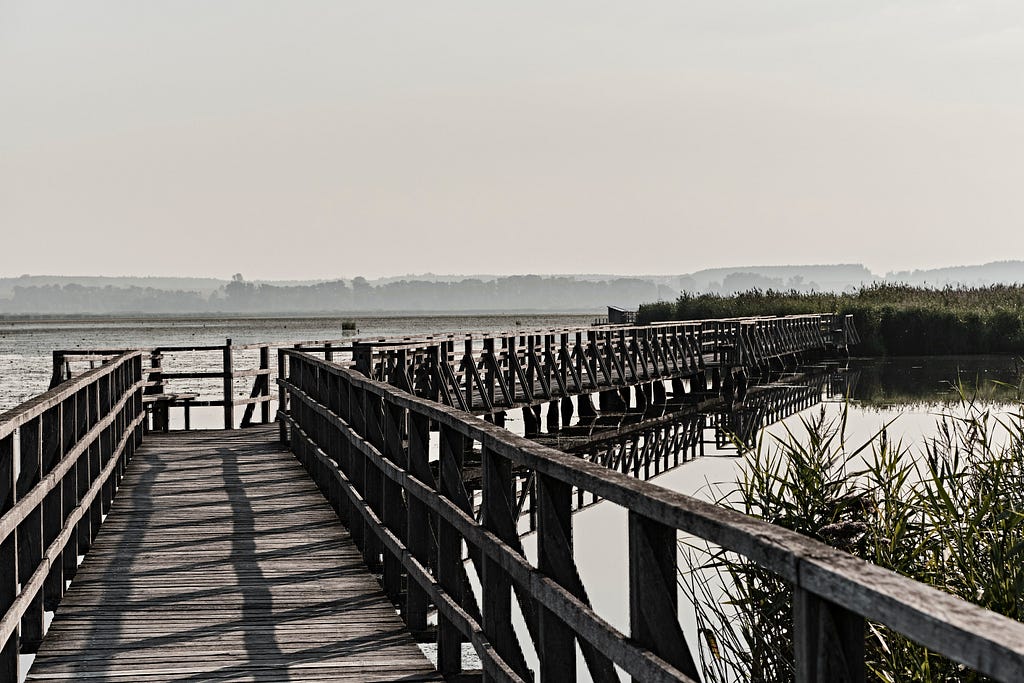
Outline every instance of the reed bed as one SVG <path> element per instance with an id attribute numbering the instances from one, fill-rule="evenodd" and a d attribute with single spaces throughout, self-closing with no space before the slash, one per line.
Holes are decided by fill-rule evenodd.
<path id="1" fill-rule="evenodd" d="M 645 323 L 661 321 L 832 312 L 852 314 L 862 339 L 858 352 L 865 355 L 928 355 L 1018 352 L 1024 347 L 1024 285 L 998 285 L 977 288 L 949 287 L 939 289 L 889 284 L 877 284 L 849 293 L 824 293 L 791 291 L 753 290 L 729 296 L 713 294 L 683 294 L 674 302 L 664 302 L 642 305 L 638 313 L 638 321 Z"/>
<path id="2" fill-rule="evenodd" d="M 890 440 L 886 427 L 865 443 L 851 444 L 846 441 L 846 411 L 831 419 L 823 410 L 780 438 L 761 441 L 745 454 L 745 465 L 735 484 L 716 491 L 719 503 L 811 537 L 1015 619 L 1024 619 L 1024 408 L 1018 399 L 1015 409 L 998 413 L 960 386 L 960 404 L 938 418 L 936 437 L 916 449 Z M 700 660 L 706 681 L 793 681 L 792 590 L 783 581 L 744 558 L 700 542 L 683 539 L 680 587 L 697 608 Z M 870 681 L 981 681 L 987 679 L 911 642 L 880 625 L 869 623 L 864 636 Z"/>

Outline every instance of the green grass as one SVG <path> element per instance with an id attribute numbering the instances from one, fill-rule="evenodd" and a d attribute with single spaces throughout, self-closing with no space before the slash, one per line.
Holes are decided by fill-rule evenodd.
<path id="1" fill-rule="evenodd" d="M 848 444 L 845 437 L 846 415 L 829 419 L 824 412 L 803 421 L 798 432 L 748 451 L 742 473 L 732 487 L 719 492 L 719 503 L 821 541 L 1015 619 L 1024 620 L 1024 407 L 998 416 L 960 387 L 961 404 L 939 419 L 937 436 L 918 450 L 890 441 L 884 428 L 865 444 Z M 785 681 L 793 679 L 792 592 L 788 584 L 743 557 L 692 540 L 683 544 L 686 569 L 679 574 L 682 590 L 697 607 L 701 661 L 706 681 Z M 879 624 L 869 624 L 865 634 L 869 681 L 981 681 L 985 678 L 913 643 Z"/>
<path id="2" fill-rule="evenodd" d="M 767 291 L 754 290 L 730 296 L 711 294 L 683 294 L 677 301 L 642 305 L 638 313 L 638 321 L 642 323 L 676 320 L 834 312 L 853 315 L 863 342 L 856 353 L 867 355 L 930 355 L 1020 352 L 1024 349 L 1024 286 L 1001 285 L 979 288 L 949 288 L 939 289 L 883 284 L 863 288 L 856 292 L 840 294 Z"/>

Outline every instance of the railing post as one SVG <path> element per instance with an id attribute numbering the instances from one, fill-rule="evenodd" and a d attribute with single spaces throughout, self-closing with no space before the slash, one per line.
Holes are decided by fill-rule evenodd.
<path id="1" fill-rule="evenodd" d="M 407 470 L 407 460 L 403 442 L 403 434 L 406 419 L 404 408 L 384 399 L 383 404 L 382 424 L 384 441 L 381 451 L 384 456 L 402 470 Z M 380 513 L 383 524 L 398 538 L 405 538 L 406 511 L 402 488 L 397 482 L 382 473 L 382 509 Z M 383 583 L 385 591 L 394 602 L 399 602 L 401 598 L 402 572 L 401 558 L 394 555 L 383 546 L 384 560 Z"/>
<path id="2" fill-rule="evenodd" d="M 537 543 L 538 551 L 538 570 L 561 584 L 566 586 L 565 576 L 576 573 L 573 560 L 573 540 L 571 514 L 572 485 L 538 473 L 536 483 L 539 500 L 538 531 Z M 552 612 L 542 606 L 539 614 L 540 636 L 538 654 L 540 661 L 540 679 L 542 683 L 553 683 L 576 680 L 576 660 L 573 631 Z"/>
<path id="3" fill-rule="evenodd" d="M 260 392 L 259 397 L 267 399 L 260 403 L 261 421 L 264 425 L 270 423 L 270 403 L 269 399 L 272 394 L 269 371 L 270 367 L 269 356 L 269 346 L 264 345 L 259 347 L 259 369 L 268 373 L 260 376 L 261 386 L 265 388 L 265 392 Z"/>
<path id="4" fill-rule="evenodd" d="M 233 378 L 233 355 L 232 340 L 228 338 L 223 349 L 223 397 L 224 419 L 224 429 L 229 430 L 233 429 L 234 419 L 234 401 Z"/>
<path id="5" fill-rule="evenodd" d="M 701 680 L 678 620 L 677 559 L 677 541 L 675 529 L 631 511 L 628 516 L 629 556 L 629 596 L 631 633 L 633 640 L 693 679 Z"/>
<path id="6" fill-rule="evenodd" d="M 48 388 L 53 389 L 54 388 L 64 381 L 64 359 L 63 352 L 59 350 L 54 350 L 52 356 L 52 368 L 50 384 Z"/>
<path id="7" fill-rule="evenodd" d="M 383 416 L 383 403 L 380 397 L 365 388 L 359 388 L 362 397 L 363 423 L 364 429 L 361 433 L 363 439 L 381 453 L 385 452 L 382 424 Z M 383 517 L 383 473 L 372 463 L 357 453 L 356 458 L 362 461 L 363 473 L 360 493 L 366 504 L 379 518 Z M 364 560 L 371 572 L 379 573 L 382 568 L 382 544 L 371 526 L 365 525 L 365 533 L 363 541 L 363 552 Z"/>
<path id="8" fill-rule="evenodd" d="M 288 410 L 288 400 L 287 389 L 283 384 L 279 384 L 278 389 L 278 410 L 282 415 L 278 418 L 279 436 L 281 442 L 287 445 L 289 441 L 287 422 L 284 418 L 282 414 L 287 414 Z M 285 349 L 278 349 L 278 379 L 287 379 L 287 367 Z"/>
<path id="9" fill-rule="evenodd" d="M 793 594 L 793 624 L 796 683 L 863 683 L 865 679 L 865 621 L 863 617 L 822 599 L 799 586 L 795 586 Z"/>
<path id="10" fill-rule="evenodd" d="M 57 465 L 64 454 L 67 402 L 62 401 L 43 414 L 43 445 L 42 476 L 48 475 Z M 63 482 L 58 482 L 52 490 L 45 496 L 42 504 L 43 516 L 43 553 L 55 541 L 63 526 Z M 64 590 L 63 563 L 59 560 L 51 565 L 43 589 L 43 605 L 46 610 L 54 612 L 60 601 Z"/>
<path id="11" fill-rule="evenodd" d="M 359 342 L 354 342 L 353 347 L 353 356 L 354 366 L 357 371 L 370 378 L 372 371 L 372 364 L 373 347 L 371 343 Z"/>
<path id="12" fill-rule="evenodd" d="M 23 498 L 41 479 L 43 440 L 42 415 L 20 427 L 19 434 L 19 472 L 16 484 L 16 495 L 18 499 Z M 18 577 L 30 577 L 40 564 L 43 552 L 42 531 L 42 505 L 37 505 L 19 526 L 17 533 Z M 38 591 L 21 620 L 21 652 L 34 653 L 42 639 L 44 612 L 42 601 L 42 591 Z"/>
<path id="13" fill-rule="evenodd" d="M 410 412 L 408 420 L 409 426 L 407 468 L 408 474 L 428 486 L 436 488 L 429 462 L 429 445 L 430 441 L 429 419 L 415 412 Z M 407 503 L 406 545 L 412 556 L 425 568 L 430 565 L 432 538 L 428 508 L 416 496 L 408 495 Z M 427 630 L 428 597 L 419 584 L 410 577 L 408 581 L 405 608 L 406 623 L 410 630 L 414 632 Z"/>
<path id="14" fill-rule="evenodd" d="M 482 624 L 486 636 L 501 658 L 507 663 L 526 681 L 531 678 L 518 640 L 512 625 L 512 583 L 506 572 L 497 561 L 484 557 L 481 580 Z M 512 462 L 484 447 L 482 454 L 483 527 L 506 542 L 519 538 L 512 512 L 516 508 L 513 496 Z M 485 672 L 484 682 L 492 680 Z"/>
<path id="15" fill-rule="evenodd" d="M 6 614 L 17 596 L 19 579 L 18 575 L 16 534 L 11 532 L 0 546 L 0 614 Z M 14 456 L 14 437 L 13 433 L 0 440 L 0 516 L 14 507 L 16 496 Z M 0 681 L 19 681 L 19 636 L 16 629 L 0 649 Z"/>
<path id="16" fill-rule="evenodd" d="M 451 524 L 439 516 L 437 522 L 437 579 L 442 590 L 461 606 L 463 590 L 462 577 L 462 538 Z M 440 469 L 439 494 L 451 500 L 455 501 L 461 481 L 465 442 L 463 435 L 443 424 L 440 428 Z M 439 613 L 437 639 L 437 669 L 444 677 L 462 672 L 461 648 L 462 638 L 457 626 Z"/>

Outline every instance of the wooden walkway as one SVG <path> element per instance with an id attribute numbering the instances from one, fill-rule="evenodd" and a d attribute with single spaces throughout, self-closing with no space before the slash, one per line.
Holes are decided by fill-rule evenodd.
<path id="1" fill-rule="evenodd" d="M 276 428 L 261 427 L 242 431 L 195 432 L 148 436 L 131 463 L 110 512 L 62 603 L 28 674 L 28 681 L 76 680 L 103 681 L 433 681 L 440 679 L 367 569 L 349 535 L 293 455 L 276 444 Z"/>

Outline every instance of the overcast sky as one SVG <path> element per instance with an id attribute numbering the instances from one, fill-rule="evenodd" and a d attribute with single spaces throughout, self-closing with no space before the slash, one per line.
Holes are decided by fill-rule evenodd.
<path id="1" fill-rule="evenodd" d="M 0 273 L 204 275 L 258 278 L 368 277 L 406 273 L 529 272 L 677 273 L 727 265 L 862 262 L 876 272 L 1024 257 L 1024 2 L 916 0 L 905 2 L 790 0 L 620 2 L 383 2 L 223 0 L 101 1 L 0 0 Z"/>

